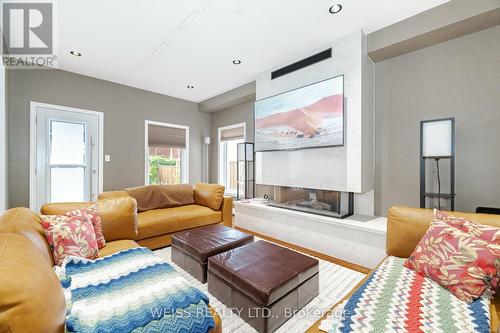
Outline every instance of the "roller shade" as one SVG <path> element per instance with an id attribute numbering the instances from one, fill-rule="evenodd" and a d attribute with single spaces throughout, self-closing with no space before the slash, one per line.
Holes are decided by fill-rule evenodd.
<path id="1" fill-rule="evenodd" d="M 148 124 L 148 147 L 163 147 L 182 148 L 186 148 L 186 129 L 181 128 L 169 127 Z"/>
<path id="2" fill-rule="evenodd" d="M 244 139 L 244 128 L 243 126 L 241 127 L 232 128 L 228 129 L 224 129 L 221 131 L 221 135 L 220 140 L 223 141 L 235 140 Z"/>

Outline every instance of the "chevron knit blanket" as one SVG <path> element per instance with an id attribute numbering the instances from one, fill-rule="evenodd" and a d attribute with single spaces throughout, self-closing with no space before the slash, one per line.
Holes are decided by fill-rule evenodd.
<path id="1" fill-rule="evenodd" d="M 404 259 L 395 257 L 388 257 L 362 286 L 347 302 L 344 306 L 341 319 L 329 332 L 343 332 L 377 332 L 430 332 L 434 333 L 463 332 L 490 332 L 490 325 L 489 300 L 485 295 L 472 303 L 464 302 L 456 298 L 448 291 L 435 282 L 403 266 Z"/>
<path id="2" fill-rule="evenodd" d="M 64 290 L 67 304 L 67 316 L 66 324 L 68 332 L 132 332 L 136 333 L 159 332 L 196 332 L 205 333 L 216 326 L 208 308 L 208 297 L 199 290 L 191 286 L 167 263 L 147 248 L 135 248 L 122 251 L 106 257 L 95 260 L 90 260 L 74 257 L 67 257 L 60 269 L 56 271 Z"/>

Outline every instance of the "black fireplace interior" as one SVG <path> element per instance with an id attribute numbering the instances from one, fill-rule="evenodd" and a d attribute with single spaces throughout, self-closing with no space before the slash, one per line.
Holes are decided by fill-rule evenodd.
<path id="1" fill-rule="evenodd" d="M 267 204 L 271 206 L 299 211 L 321 215 L 338 218 L 345 218 L 353 215 L 353 193 L 323 190 L 309 189 L 289 187 L 275 187 L 274 199 Z"/>

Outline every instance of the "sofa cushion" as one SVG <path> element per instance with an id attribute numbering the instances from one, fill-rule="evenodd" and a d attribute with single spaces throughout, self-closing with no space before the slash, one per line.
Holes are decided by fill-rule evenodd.
<path id="1" fill-rule="evenodd" d="M 141 212 L 155 209 L 168 208 L 186 205 L 194 204 L 193 190 L 189 184 L 177 184 L 175 185 L 153 185 L 130 188 L 126 189 L 129 195 L 135 199 L 136 199 L 138 212 Z"/>
<path id="2" fill-rule="evenodd" d="M 493 293 L 498 286 L 500 273 L 500 246 L 465 232 L 460 229 L 441 220 L 441 214 L 435 211 L 433 221 L 429 229 L 417 246 L 415 250 L 405 262 L 405 266 L 435 281 L 452 292 L 455 296 L 464 301 L 470 302 L 479 297 L 486 291 Z"/>
<path id="3" fill-rule="evenodd" d="M 98 214 L 97 207 L 96 203 L 86 208 L 78 209 L 66 213 L 65 215 L 71 217 L 75 216 L 80 217 L 86 215 L 90 220 L 93 226 L 96 238 L 97 244 L 99 249 L 103 248 L 106 244 L 105 239 L 103 233 L 102 224 L 100 216 Z"/>
<path id="4" fill-rule="evenodd" d="M 218 223 L 222 222 L 222 213 L 219 211 L 213 211 L 212 209 L 198 205 L 190 205 L 185 206 L 163 209 L 152 210 L 139 213 L 138 216 L 139 240 L 160 235 L 166 234 L 207 225 Z"/>
<path id="5" fill-rule="evenodd" d="M 95 233 L 90 218 L 86 215 L 73 216 L 71 217 L 64 215 L 45 215 L 41 216 L 41 223 L 45 233 L 47 240 L 51 247 L 55 263 L 60 266 L 65 257 L 70 256 L 75 256 L 90 259 L 94 259 L 98 257 L 99 252 Z"/>
<path id="6" fill-rule="evenodd" d="M 140 247 L 141 246 L 134 241 L 130 240 L 116 240 L 118 241 L 108 242 L 105 247 L 101 248 L 99 252 L 99 258 L 101 258 L 115 253 L 123 250 Z"/>
<path id="7" fill-rule="evenodd" d="M 389 209 L 387 220 L 387 236 L 386 251 L 388 255 L 406 258 L 410 255 L 426 232 L 432 220 L 433 211 L 429 209 L 424 209 L 401 206 L 396 206 Z M 462 217 L 484 225 L 488 225 L 496 227 L 500 227 L 500 215 L 453 212 L 453 216 Z"/>
<path id="8" fill-rule="evenodd" d="M 490 332 L 489 298 L 484 296 L 471 303 L 464 302 L 455 297 L 447 290 L 443 288 L 437 283 L 403 266 L 404 258 L 387 257 L 356 292 L 349 298 L 343 309 L 336 308 L 333 313 L 343 314 L 337 327 L 332 327 L 328 332 L 387 332 L 392 331 L 409 332 Z"/>
<path id="9" fill-rule="evenodd" d="M 223 200 L 225 187 L 221 185 L 215 184 L 209 184 L 200 182 L 195 185 L 194 192 L 194 199 L 196 204 L 208 207 L 214 210 L 220 210 L 221 206 Z"/>
<path id="10" fill-rule="evenodd" d="M 500 245 L 500 227 L 496 227 L 480 224 L 462 217 L 457 217 L 448 213 L 436 210 L 435 209 L 434 213 L 434 218 L 446 223 L 470 235 L 478 237 L 488 242 Z M 500 256 L 500 253 L 497 254 Z"/>

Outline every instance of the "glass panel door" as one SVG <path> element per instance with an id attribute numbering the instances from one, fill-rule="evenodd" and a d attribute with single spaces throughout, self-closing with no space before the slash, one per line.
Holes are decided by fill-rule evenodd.
<path id="1" fill-rule="evenodd" d="M 85 201 L 85 167 L 56 167 L 50 166 L 50 195 L 49 202 L 81 202 Z"/>
<path id="2" fill-rule="evenodd" d="M 50 120 L 50 142 L 48 170 L 48 174 L 50 181 L 48 191 L 49 195 L 48 202 L 62 202 L 66 201 L 77 202 L 85 201 L 86 196 L 85 185 L 85 174 L 88 167 L 86 155 L 87 146 L 86 139 L 86 123 L 77 123 L 65 122 L 57 120 Z"/>
<path id="3" fill-rule="evenodd" d="M 100 118 L 98 114 L 77 111 L 43 105 L 36 107 L 35 112 L 36 120 L 35 124 L 36 134 L 36 140 L 35 149 L 36 153 L 34 183 L 31 188 L 30 201 L 31 208 L 38 210 L 44 203 L 55 202 L 73 202 L 96 201 L 99 190 L 100 179 L 99 168 L 100 161 L 99 146 L 99 134 Z"/>

